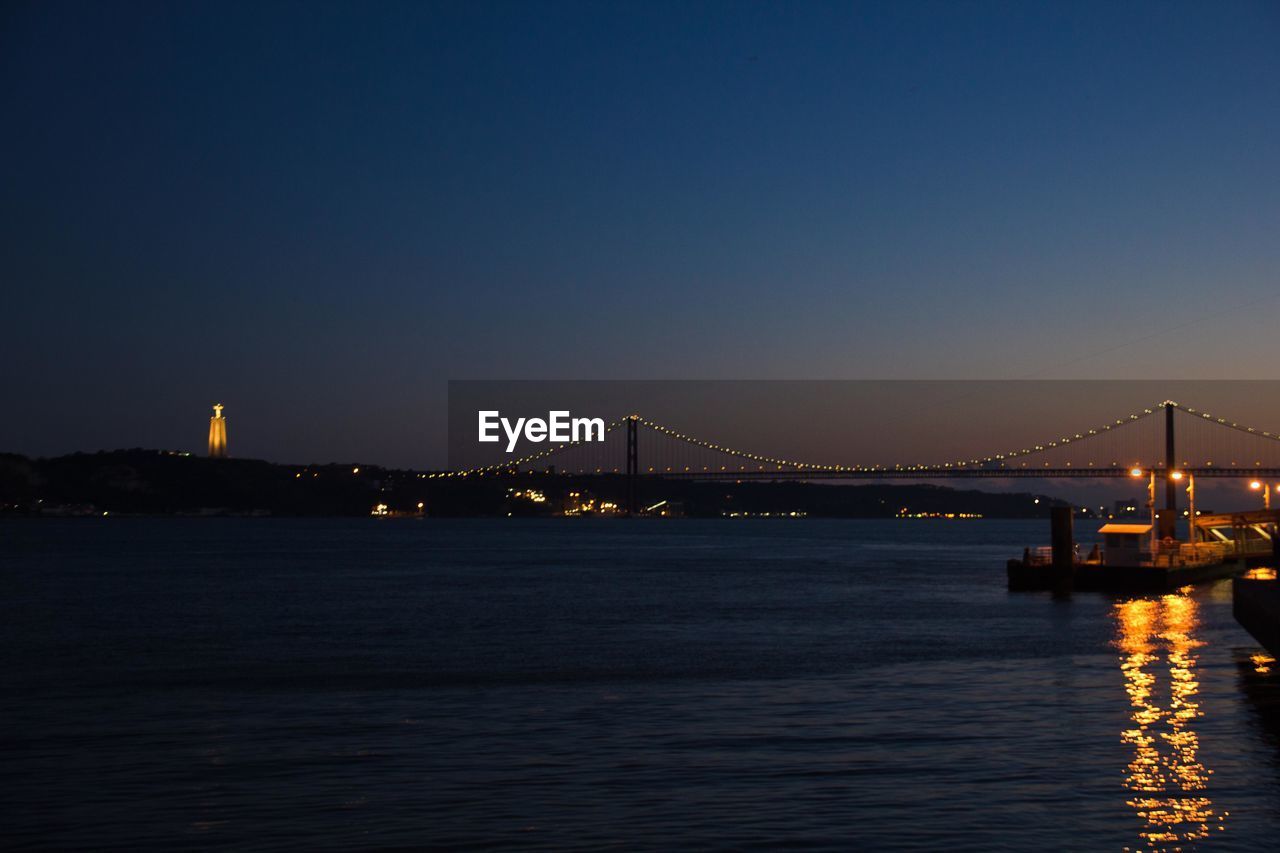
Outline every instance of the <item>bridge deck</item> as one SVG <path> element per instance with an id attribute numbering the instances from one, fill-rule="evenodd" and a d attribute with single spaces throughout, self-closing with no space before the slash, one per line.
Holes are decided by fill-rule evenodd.
<path id="1" fill-rule="evenodd" d="M 852 480 L 889 480 L 902 479 L 927 480 L 950 479 L 1093 478 L 1131 478 L 1130 470 L 1124 467 L 1106 468 L 975 468 L 867 471 L 814 469 L 810 470 L 704 471 L 656 472 L 644 475 L 677 479 L 749 480 L 809 479 Z M 1280 478 L 1280 468 L 1214 468 L 1185 468 L 1188 473 L 1198 478 L 1256 478 L 1265 479 Z"/>

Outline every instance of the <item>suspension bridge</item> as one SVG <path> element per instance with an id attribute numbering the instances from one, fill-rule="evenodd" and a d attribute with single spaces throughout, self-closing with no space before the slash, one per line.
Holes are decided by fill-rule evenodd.
<path id="1" fill-rule="evenodd" d="M 616 474 L 688 479 L 753 480 L 865 480 L 991 478 L 1116 478 L 1156 472 L 1173 488 L 1172 471 L 1197 477 L 1246 477 L 1269 479 L 1280 477 L 1280 432 L 1266 431 L 1168 400 L 1095 427 L 980 456 L 921 464 L 870 464 L 776 457 L 697 437 L 638 415 L 628 415 L 606 425 L 604 441 L 564 443 L 494 465 L 434 474 L 440 477 L 498 476 L 517 473 Z"/>

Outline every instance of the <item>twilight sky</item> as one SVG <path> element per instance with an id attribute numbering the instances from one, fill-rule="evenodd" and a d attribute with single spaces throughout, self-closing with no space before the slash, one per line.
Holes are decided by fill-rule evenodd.
<path id="1" fill-rule="evenodd" d="M 5 311 L 0 346 L 0 449 L 39 455 L 133 445 L 202 450 L 209 403 L 226 403 L 233 454 L 285 461 L 355 460 L 412 467 L 444 464 L 446 380 L 480 378 L 1275 378 L 1280 347 L 1280 5 L 1266 2 L 1192 3 L 105 3 L 7 3 L 0 12 L 0 255 Z"/>

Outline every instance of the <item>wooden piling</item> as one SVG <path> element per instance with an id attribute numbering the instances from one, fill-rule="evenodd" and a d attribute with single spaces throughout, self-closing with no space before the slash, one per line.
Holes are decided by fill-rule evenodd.
<path id="1" fill-rule="evenodd" d="M 1051 527 L 1051 540 L 1052 562 L 1055 594 L 1069 594 L 1072 588 L 1075 568 L 1073 525 L 1073 507 L 1054 507 L 1050 509 Z"/>

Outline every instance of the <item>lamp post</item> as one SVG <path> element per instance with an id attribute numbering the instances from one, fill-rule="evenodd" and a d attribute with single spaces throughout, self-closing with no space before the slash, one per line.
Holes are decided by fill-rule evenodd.
<path id="1" fill-rule="evenodd" d="M 1156 477 L 1154 467 L 1150 472 L 1149 482 L 1147 489 L 1148 495 L 1147 506 L 1149 510 L 1150 522 L 1150 549 L 1153 561 L 1156 550 L 1156 521 L 1155 498 L 1156 490 L 1155 481 Z M 1130 472 L 1131 476 L 1135 478 L 1141 478 L 1145 472 L 1139 467 L 1135 466 Z"/>
<path id="2" fill-rule="evenodd" d="M 1184 477 L 1184 473 L 1179 470 L 1174 470 L 1169 473 L 1169 479 L 1174 482 L 1180 482 Z M 1175 515 L 1172 521 L 1170 529 L 1172 537 L 1176 540 L 1176 510 Z"/>
<path id="3" fill-rule="evenodd" d="M 1250 484 L 1250 488 L 1255 491 L 1262 490 L 1265 510 L 1270 510 L 1270 497 L 1271 491 L 1269 483 L 1264 484 L 1257 480 L 1253 480 Z M 1278 534 L 1277 526 L 1274 524 L 1267 524 L 1267 528 L 1270 534 L 1271 538 L 1273 553 L 1279 561 L 1280 559 L 1280 539 L 1277 538 Z M 1280 490 L 1280 484 L 1276 487 Z"/>
<path id="4" fill-rule="evenodd" d="M 1189 541 L 1194 545 L 1197 540 L 1197 535 L 1195 501 L 1195 486 L 1194 475 L 1188 472 L 1188 485 L 1186 491 L 1188 495 L 1189 503 Z"/>

